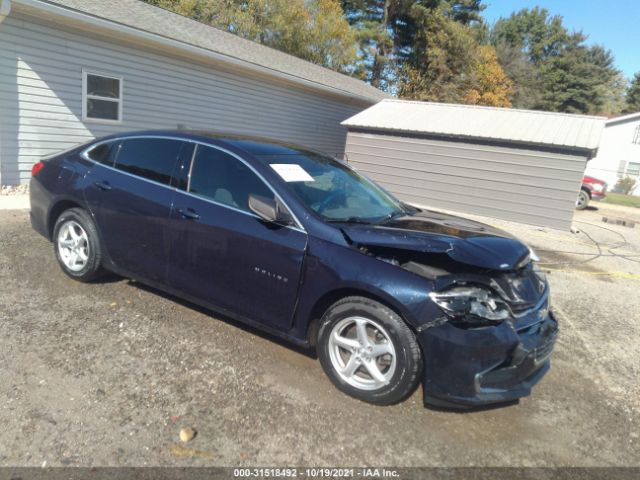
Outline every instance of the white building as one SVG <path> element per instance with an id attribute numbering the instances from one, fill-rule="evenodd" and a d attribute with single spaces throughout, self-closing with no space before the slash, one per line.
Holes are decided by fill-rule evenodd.
<path id="1" fill-rule="evenodd" d="M 640 180 L 640 112 L 607 120 L 597 156 L 587 163 L 586 174 L 607 182 L 609 192 L 613 189 L 618 180 L 626 176 L 630 176 Z M 632 192 L 636 195 L 640 195 L 640 185 Z"/>

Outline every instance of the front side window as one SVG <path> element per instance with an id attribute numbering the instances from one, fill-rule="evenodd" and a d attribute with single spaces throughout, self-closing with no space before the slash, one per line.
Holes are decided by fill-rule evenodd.
<path id="1" fill-rule="evenodd" d="M 171 139 L 151 138 L 130 138 L 122 141 L 115 163 L 115 168 L 128 173 L 164 184 L 169 185 L 180 155 L 183 148 L 188 148 L 186 142 Z"/>
<path id="2" fill-rule="evenodd" d="M 120 123 L 122 120 L 122 101 L 123 81 L 122 77 L 110 76 L 83 71 L 83 120 L 92 120 L 107 123 Z"/>
<path id="3" fill-rule="evenodd" d="M 295 193 L 307 207 L 328 221 L 341 221 L 376 222 L 405 213 L 401 203 L 381 188 L 349 167 L 329 157 L 310 152 L 295 154 L 271 155 L 257 156 L 260 160 L 271 167 L 281 178 L 287 187 Z"/>
<path id="4" fill-rule="evenodd" d="M 248 206 L 249 194 L 257 195 L 269 198 L 274 198 L 274 194 L 264 182 L 246 165 L 231 155 L 217 149 L 198 145 L 191 170 L 189 192 L 212 200 L 218 203 L 247 212 L 251 211 Z"/>

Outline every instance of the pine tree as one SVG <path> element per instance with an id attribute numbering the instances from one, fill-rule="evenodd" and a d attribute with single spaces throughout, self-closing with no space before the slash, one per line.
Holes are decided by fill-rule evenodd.
<path id="1" fill-rule="evenodd" d="M 623 112 L 626 114 L 640 112 L 640 72 L 637 72 L 634 76 L 629 85 L 626 92 L 625 99 L 625 106 Z"/>

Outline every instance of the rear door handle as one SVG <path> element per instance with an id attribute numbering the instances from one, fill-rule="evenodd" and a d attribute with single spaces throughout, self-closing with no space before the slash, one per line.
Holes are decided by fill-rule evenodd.
<path id="1" fill-rule="evenodd" d="M 94 185 L 102 190 L 107 191 L 111 190 L 112 188 L 110 184 L 108 182 L 104 181 L 96 181 L 94 184 Z"/>
<path id="2" fill-rule="evenodd" d="M 187 208 L 189 209 L 183 209 L 181 208 L 177 210 L 180 215 L 185 219 L 190 219 L 195 220 L 200 218 L 200 217 L 193 209 Z"/>

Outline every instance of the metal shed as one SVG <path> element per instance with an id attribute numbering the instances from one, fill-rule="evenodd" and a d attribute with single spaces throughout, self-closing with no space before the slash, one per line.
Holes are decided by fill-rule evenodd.
<path id="1" fill-rule="evenodd" d="M 600 117 L 488 107 L 431 103 L 390 99 L 385 100 L 342 122 L 348 129 L 346 155 L 351 164 L 401 198 L 417 205 L 440 208 L 566 230 L 570 228 L 577 196 L 587 161 L 596 155 L 606 118 Z"/>

